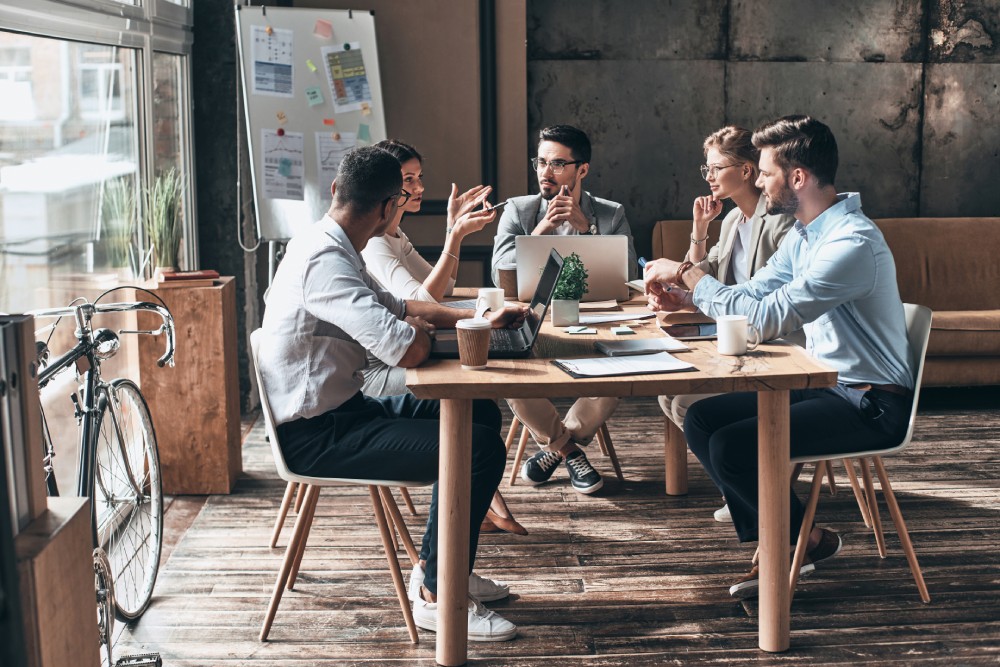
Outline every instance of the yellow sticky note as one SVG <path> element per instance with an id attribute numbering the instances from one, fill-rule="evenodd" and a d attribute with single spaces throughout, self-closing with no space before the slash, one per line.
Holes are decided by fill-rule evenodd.
<path id="1" fill-rule="evenodd" d="M 287 117 L 285 113 L 286 112 L 280 111 L 276 114 L 277 121 L 278 119 L 279 124 L 283 124 L 287 122 Z"/>
<path id="2" fill-rule="evenodd" d="M 317 67 L 315 65 L 311 60 L 312 59 L 307 59 L 306 62 L 307 67 L 309 68 L 311 72 L 315 73 L 317 71 Z"/>
<path id="3" fill-rule="evenodd" d="M 371 114 L 371 110 L 370 106 L 366 103 L 362 103 L 361 110 L 361 111 L 364 116 L 368 116 Z"/>

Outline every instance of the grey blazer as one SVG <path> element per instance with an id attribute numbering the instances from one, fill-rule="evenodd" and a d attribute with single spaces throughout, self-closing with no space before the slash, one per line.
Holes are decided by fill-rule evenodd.
<path id="1" fill-rule="evenodd" d="M 766 213 L 766 197 L 762 194 L 759 199 L 754 215 L 749 222 L 752 226 L 749 253 L 750 260 L 748 276 L 752 276 L 765 265 L 795 221 L 793 216 L 783 214 L 773 215 Z M 697 264 L 700 269 L 726 285 L 734 283 L 731 265 L 733 247 L 737 233 L 737 223 L 741 214 L 739 208 L 734 208 L 724 219 L 722 223 L 719 242 L 711 248 L 705 258 Z"/>
<path id="2" fill-rule="evenodd" d="M 498 285 L 497 264 L 515 263 L 515 237 L 521 235 L 530 235 L 534 229 L 544 216 L 549 202 L 539 194 L 509 198 L 502 214 L 495 239 L 492 261 L 492 277 L 495 285 Z M 580 207 L 583 213 L 596 227 L 598 235 L 625 235 L 628 239 L 628 275 L 630 280 L 635 279 L 638 274 L 637 262 L 631 230 L 622 205 L 605 199 L 594 197 L 588 192 L 584 191 L 581 197 Z"/>

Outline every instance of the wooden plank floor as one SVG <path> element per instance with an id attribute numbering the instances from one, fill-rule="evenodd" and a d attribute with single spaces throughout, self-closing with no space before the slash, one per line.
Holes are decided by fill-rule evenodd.
<path id="1" fill-rule="evenodd" d="M 662 416 L 653 399 L 624 402 L 608 424 L 628 481 L 617 485 L 608 461 L 592 446 L 589 457 L 605 475 L 606 487 L 598 496 L 584 497 L 571 490 L 562 469 L 550 485 L 502 487 L 514 514 L 530 530 L 529 536 L 487 535 L 481 540 L 477 571 L 511 583 L 511 599 L 489 605 L 520 626 L 520 637 L 509 643 L 470 644 L 470 657 L 476 665 L 547 665 L 782 664 L 837 665 L 872 663 L 972 665 L 1000 663 L 1000 390 L 984 392 L 942 390 L 925 392 L 913 445 L 886 463 L 932 596 L 931 605 L 921 604 L 883 501 L 880 509 L 887 529 L 888 559 L 879 559 L 872 534 L 865 529 L 841 468 L 839 494 L 821 496 L 818 520 L 842 533 L 845 550 L 824 569 L 802 580 L 793 604 L 791 650 L 778 656 L 759 652 L 754 611 L 730 599 L 726 588 L 748 568 L 753 548 L 738 545 L 731 527 L 712 520 L 721 498 L 692 457 L 690 495 L 672 499 L 663 495 Z M 284 665 L 434 664 L 433 634 L 421 631 L 419 646 L 409 644 L 364 488 L 323 494 L 296 590 L 285 594 L 267 644 L 256 640 L 283 551 L 266 547 L 285 484 L 276 475 L 261 424 L 250 429 L 244 449 L 245 474 L 232 495 L 208 497 L 195 514 L 196 500 L 180 504 L 176 521 L 167 516 L 173 547 L 161 570 L 152 606 L 138 624 L 122 633 L 115 654 L 157 650 L 171 667 L 215 665 L 261 667 Z M 420 539 L 430 490 L 414 490 L 413 497 L 421 516 L 407 518 L 410 531 Z M 807 475 L 796 487 L 806 495 Z"/>

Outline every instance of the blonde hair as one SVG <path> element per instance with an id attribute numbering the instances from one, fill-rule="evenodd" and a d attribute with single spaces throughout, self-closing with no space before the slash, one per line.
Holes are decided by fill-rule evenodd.
<path id="1" fill-rule="evenodd" d="M 706 156 L 709 150 L 713 148 L 717 150 L 724 156 L 737 163 L 749 163 L 752 170 L 752 182 L 755 182 L 759 173 L 758 166 L 760 151 L 753 145 L 752 140 L 753 135 L 751 131 L 741 127 L 730 125 L 717 130 L 706 138 L 703 144 L 703 150 Z"/>

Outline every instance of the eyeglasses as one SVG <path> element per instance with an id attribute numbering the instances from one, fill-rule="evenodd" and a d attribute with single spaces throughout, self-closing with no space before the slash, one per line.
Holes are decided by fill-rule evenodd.
<path id="1" fill-rule="evenodd" d="M 700 165 L 700 172 L 703 178 L 707 180 L 709 178 L 716 178 L 719 171 L 728 168 L 738 166 L 737 164 L 732 164 L 723 166 L 715 165 Z"/>
<path id="2" fill-rule="evenodd" d="M 536 171 L 543 171 L 550 167 L 554 176 L 562 174 L 566 166 L 580 164 L 584 162 L 580 160 L 571 161 L 557 160 L 548 161 L 543 158 L 536 157 L 529 160 Z"/>
<path id="3" fill-rule="evenodd" d="M 399 193 L 394 195 L 391 195 L 383 200 L 383 202 L 391 199 L 394 197 L 396 198 L 396 202 L 398 207 L 404 206 L 408 201 L 413 194 L 403 188 Z"/>

